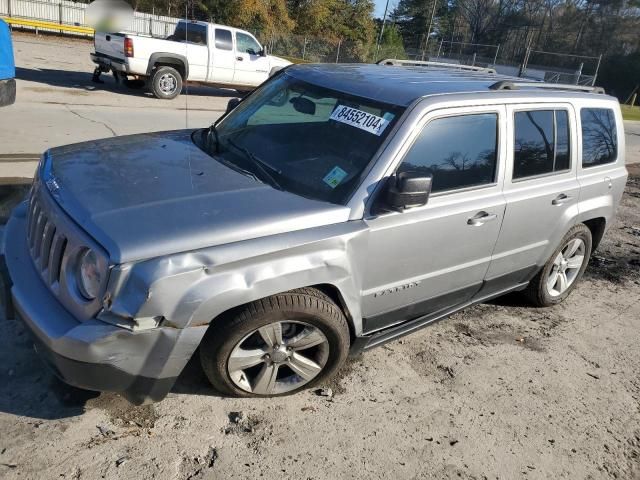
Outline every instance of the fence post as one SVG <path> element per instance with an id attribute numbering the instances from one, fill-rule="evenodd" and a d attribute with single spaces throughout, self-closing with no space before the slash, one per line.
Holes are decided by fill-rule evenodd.
<path id="1" fill-rule="evenodd" d="M 496 50 L 496 52 L 494 58 L 493 66 L 495 67 L 496 63 L 497 63 L 498 53 L 500 49 L 500 44 L 498 44 Z"/>
<path id="2" fill-rule="evenodd" d="M 576 79 L 575 81 L 575 85 L 579 85 L 580 84 L 580 80 L 582 75 L 582 71 L 584 66 L 584 62 L 581 62 L 577 71 Z"/>
<path id="3" fill-rule="evenodd" d="M 337 52 L 336 59 L 335 63 L 338 63 L 340 51 L 341 45 L 342 40 L 339 40 L 338 46 L 337 48 Z"/>
<path id="4" fill-rule="evenodd" d="M 153 18 L 151 15 L 149 18 L 149 32 L 150 36 L 153 36 Z"/>
<path id="5" fill-rule="evenodd" d="M 12 0 L 8 0 L 8 17 L 11 17 L 12 15 Z"/>
<path id="6" fill-rule="evenodd" d="M 476 60 L 476 52 L 474 52 L 473 55 L 472 60 L 472 64 L 470 65 L 475 66 Z"/>
<path id="7" fill-rule="evenodd" d="M 58 6 L 59 20 L 59 24 L 62 25 L 63 13 L 63 9 L 62 0 L 60 0 Z M 60 30 L 60 33 L 62 34 L 65 32 L 62 30 Z"/>
<path id="8" fill-rule="evenodd" d="M 522 65 L 521 64 L 520 70 L 518 76 L 521 77 L 526 73 L 527 66 L 530 52 L 530 48 L 529 45 L 526 49 L 526 50 Z"/>
<path id="9" fill-rule="evenodd" d="M 440 42 L 437 54 L 437 57 L 435 58 L 439 58 L 443 44 L 444 39 L 441 39 L 441 42 Z"/>
<path id="10" fill-rule="evenodd" d="M 598 60 L 595 72 L 593 78 L 592 82 L 592 86 L 595 86 L 595 84 L 599 70 L 602 58 L 602 54 L 600 54 Z"/>
<path id="11" fill-rule="evenodd" d="M 305 36 L 303 41 L 303 45 L 302 60 L 306 59 L 305 58 L 306 53 L 307 37 Z"/>

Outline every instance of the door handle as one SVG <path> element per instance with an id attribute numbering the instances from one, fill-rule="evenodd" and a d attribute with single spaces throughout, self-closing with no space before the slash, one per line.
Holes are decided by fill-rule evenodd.
<path id="1" fill-rule="evenodd" d="M 241 56 L 237 56 L 236 59 L 238 61 L 242 61 L 245 59 Z"/>
<path id="2" fill-rule="evenodd" d="M 610 177 L 606 177 L 605 176 L 604 181 L 607 185 L 608 189 L 611 189 L 613 185 Z"/>
<path id="3" fill-rule="evenodd" d="M 563 193 L 561 193 L 551 202 L 553 206 L 558 206 L 568 202 L 572 197 L 567 195 Z"/>
<path id="4" fill-rule="evenodd" d="M 497 214 L 491 214 L 484 211 L 480 211 L 475 215 L 467 219 L 467 224 L 471 226 L 480 226 L 486 223 L 497 219 Z"/>

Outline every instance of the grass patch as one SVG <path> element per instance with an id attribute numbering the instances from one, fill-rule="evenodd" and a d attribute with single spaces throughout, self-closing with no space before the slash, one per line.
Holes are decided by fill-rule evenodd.
<path id="1" fill-rule="evenodd" d="M 629 120 L 640 121 L 640 106 L 636 106 L 632 107 L 627 105 L 621 105 L 622 113 L 624 120 Z"/>

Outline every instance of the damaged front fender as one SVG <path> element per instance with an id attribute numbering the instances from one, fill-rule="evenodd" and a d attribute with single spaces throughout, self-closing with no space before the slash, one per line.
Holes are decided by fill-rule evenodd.
<path id="1" fill-rule="evenodd" d="M 356 336 L 362 331 L 360 301 L 361 281 L 368 230 L 363 221 L 352 221 L 239 242 L 127 264 L 114 268 L 109 285 L 109 305 L 105 305 L 105 312 L 137 322 L 155 319 L 163 325 L 180 329 L 207 325 L 225 311 L 249 302 L 295 288 L 324 284 L 333 285 L 340 293 Z"/>

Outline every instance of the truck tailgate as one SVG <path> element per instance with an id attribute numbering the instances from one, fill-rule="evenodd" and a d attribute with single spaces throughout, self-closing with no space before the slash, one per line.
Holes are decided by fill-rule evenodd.
<path id="1" fill-rule="evenodd" d="M 94 42 L 96 53 L 102 54 L 123 61 L 125 60 L 124 49 L 124 41 L 125 35 L 118 33 L 110 33 L 96 32 Z"/>

